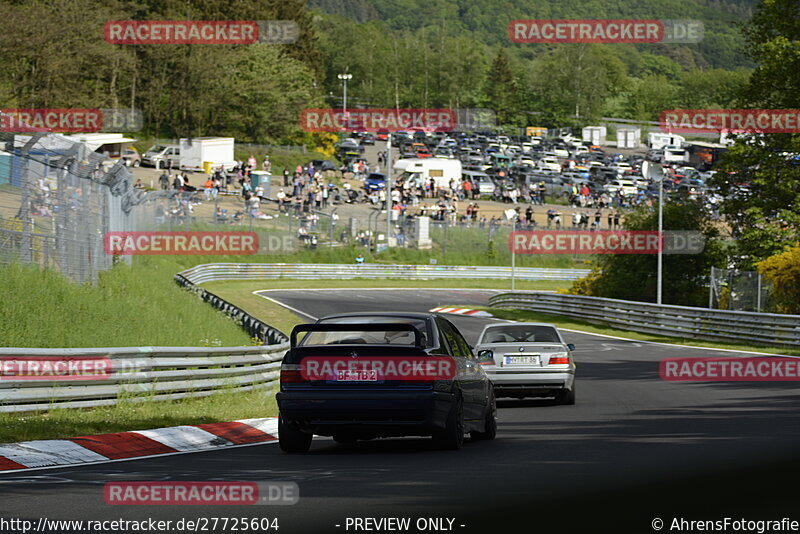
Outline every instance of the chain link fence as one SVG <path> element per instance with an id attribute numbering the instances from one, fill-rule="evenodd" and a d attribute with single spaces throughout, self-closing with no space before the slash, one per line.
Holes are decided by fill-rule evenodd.
<path id="1" fill-rule="evenodd" d="M 709 308 L 739 311 L 754 311 L 759 312 L 768 311 L 772 308 L 771 295 L 772 291 L 770 283 L 757 272 L 753 271 L 740 271 L 732 269 L 723 269 L 711 267 L 709 290 Z"/>
<path id="2" fill-rule="evenodd" d="M 131 175 L 120 160 L 116 162 L 65 136 L 54 134 L 33 133 L 24 135 L 0 132 L 0 264 L 16 263 L 56 269 L 76 282 L 95 282 L 99 272 L 110 268 L 116 259 L 104 253 L 103 237 L 106 232 L 130 230 L 136 228 L 136 205 L 144 201 L 145 193 L 133 187 Z"/>

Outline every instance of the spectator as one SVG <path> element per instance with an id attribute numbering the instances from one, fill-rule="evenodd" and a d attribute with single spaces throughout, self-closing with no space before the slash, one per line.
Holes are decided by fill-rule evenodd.
<path id="1" fill-rule="evenodd" d="M 184 191 L 193 192 L 197 190 L 195 187 L 190 185 L 188 175 L 184 173 L 181 175 L 181 179 L 183 183 L 183 189 Z"/>
<path id="2" fill-rule="evenodd" d="M 165 172 L 164 172 L 160 175 L 159 180 L 160 188 L 163 190 L 167 190 L 169 187 L 169 175 Z"/>
<path id="3" fill-rule="evenodd" d="M 215 192 L 216 192 L 214 188 L 214 183 L 210 176 L 209 176 L 204 184 L 204 194 L 206 200 L 210 200 L 214 197 L 216 197 Z"/>

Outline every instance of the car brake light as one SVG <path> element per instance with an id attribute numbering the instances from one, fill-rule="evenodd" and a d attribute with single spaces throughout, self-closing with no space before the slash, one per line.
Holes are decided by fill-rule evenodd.
<path id="1" fill-rule="evenodd" d="M 548 363 L 550 365 L 568 365 L 570 362 L 569 356 L 562 356 L 558 355 L 560 356 L 551 356 Z"/>
<path id="2" fill-rule="evenodd" d="M 287 365 L 285 364 L 281 366 L 280 375 L 280 384 L 297 383 L 303 383 L 307 382 L 300 369 L 300 365 Z"/>

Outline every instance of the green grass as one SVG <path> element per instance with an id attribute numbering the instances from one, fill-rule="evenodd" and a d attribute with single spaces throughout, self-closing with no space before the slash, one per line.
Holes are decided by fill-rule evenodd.
<path id="1" fill-rule="evenodd" d="M 238 346 L 252 344 L 249 336 L 231 320 L 176 284 L 172 279 L 177 267 L 164 262 L 131 267 L 120 263 L 110 271 L 101 274 L 97 286 L 74 284 L 56 272 L 16 266 L 0 267 L 0 346 L 54 348 L 144 346 L 200 346 L 211 344 Z"/>
<path id="2" fill-rule="evenodd" d="M 600 325 L 566 317 L 523 310 L 514 310 L 495 308 L 483 308 L 497 317 L 517 321 L 525 321 L 553 323 L 560 328 L 569 329 L 598 334 L 621 337 L 637 341 L 644 341 L 693 346 L 743 351 L 761 352 L 784 355 L 800 356 L 800 350 L 789 348 L 781 348 L 770 346 L 753 345 L 707 341 L 688 338 L 671 337 L 648 334 L 616 329 L 612 327 Z"/>
<path id="3" fill-rule="evenodd" d="M 20 414 L 0 413 L 0 443 L 10 443 L 31 440 L 64 438 L 95 434 L 148 429 L 182 425 L 190 425 L 242 419 L 267 417 L 277 415 L 277 409 L 274 392 L 267 390 L 236 392 L 224 390 L 211 396 L 167 401 L 154 401 L 134 402 L 124 399 L 112 406 L 82 409 L 58 408 L 43 412 Z"/>

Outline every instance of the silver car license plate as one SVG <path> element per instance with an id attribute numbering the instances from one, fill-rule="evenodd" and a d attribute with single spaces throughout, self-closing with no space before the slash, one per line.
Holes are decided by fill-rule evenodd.
<path id="1" fill-rule="evenodd" d="M 511 356 L 504 356 L 504 365 L 528 365 L 541 366 L 541 359 L 540 355 L 515 355 Z"/>

